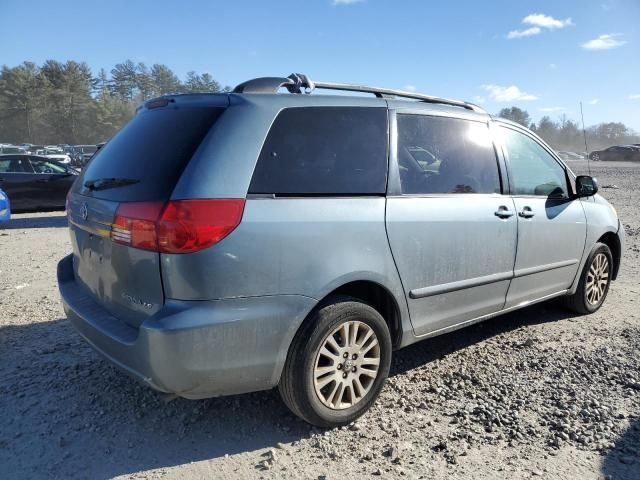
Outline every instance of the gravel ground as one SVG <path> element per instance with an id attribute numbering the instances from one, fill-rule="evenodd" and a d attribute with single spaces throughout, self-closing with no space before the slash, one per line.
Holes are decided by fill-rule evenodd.
<path id="1" fill-rule="evenodd" d="M 588 317 L 576 317 L 551 303 L 539 305 L 409 347 L 395 354 L 391 377 L 372 411 L 350 427 L 326 431 L 311 428 L 288 413 L 275 391 L 200 401 L 173 399 L 154 392 L 123 375 L 94 353 L 65 320 L 58 298 L 55 276 L 56 262 L 71 249 L 63 213 L 16 215 L 8 226 L 0 227 L 0 473 L 3 478 L 187 478 L 361 478 L 373 476 L 439 479 L 484 478 L 640 478 L 640 294 L 640 215 L 639 164 L 592 164 L 592 169 L 601 181 L 601 193 L 612 201 L 626 225 L 627 241 L 620 278 L 614 283 L 603 309 Z M 578 173 L 586 170 L 584 163 L 570 163 Z"/>

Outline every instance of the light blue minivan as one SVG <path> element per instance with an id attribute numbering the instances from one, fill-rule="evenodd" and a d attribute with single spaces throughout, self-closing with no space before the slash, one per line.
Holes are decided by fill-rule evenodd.
<path id="1" fill-rule="evenodd" d="M 58 279 L 66 315 L 83 337 L 112 362 L 154 388 L 193 399 L 279 387 L 284 402 L 305 421 L 322 426 L 346 425 L 365 412 L 376 399 L 387 377 L 393 350 L 541 301 L 560 297 L 573 310 L 585 315 L 600 308 L 619 269 L 625 234 L 614 209 L 599 193 L 596 178 L 575 175 L 540 138 L 518 124 L 494 118 L 473 104 L 414 93 L 351 85 L 313 82 L 303 75 L 251 79 L 229 93 L 170 95 L 145 102 L 131 121 L 93 157 L 74 184 L 67 200 L 73 253 L 58 263 Z M 319 89 L 366 93 L 372 96 L 313 95 Z"/>

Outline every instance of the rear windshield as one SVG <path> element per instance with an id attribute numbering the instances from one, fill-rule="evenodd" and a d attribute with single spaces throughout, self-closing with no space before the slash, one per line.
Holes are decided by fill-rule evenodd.
<path id="1" fill-rule="evenodd" d="M 169 106 L 140 112 L 95 155 L 84 170 L 83 178 L 78 182 L 78 187 L 83 193 L 99 198 L 118 201 L 152 201 L 165 200 L 169 197 L 186 165 L 209 130 L 225 109 L 220 108 L 206 107 L 185 107 Z M 128 180 L 130 184 L 90 191 L 83 186 L 89 183 L 111 178 Z"/>
<path id="2" fill-rule="evenodd" d="M 381 195 L 386 191 L 388 132 L 386 109 L 371 107 L 305 107 L 284 109 L 276 118 L 263 147 L 250 185 L 249 194 L 304 195 Z"/>

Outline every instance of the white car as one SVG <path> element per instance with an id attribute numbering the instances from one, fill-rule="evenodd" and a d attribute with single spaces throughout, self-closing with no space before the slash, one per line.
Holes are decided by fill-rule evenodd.
<path id="1" fill-rule="evenodd" d="M 46 155 L 41 155 L 44 157 L 58 162 L 64 164 L 70 164 L 71 162 L 71 157 L 67 154 L 48 154 Z"/>

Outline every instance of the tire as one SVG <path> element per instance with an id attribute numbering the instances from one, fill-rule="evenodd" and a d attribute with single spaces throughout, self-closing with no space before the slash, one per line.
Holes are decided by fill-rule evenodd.
<path id="1" fill-rule="evenodd" d="M 289 350 L 279 385 L 279 391 L 284 402 L 294 414 L 311 424 L 325 428 L 337 427 L 349 424 L 366 412 L 377 398 L 389 373 L 392 351 L 391 336 L 385 320 L 374 308 L 351 297 L 336 297 L 315 310 L 305 321 L 295 337 Z M 345 344 L 344 337 L 355 335 L 355 340 Z M 349 334 L 344 335 L 346 328 Z"/>
<path id="2" fill-rule="evenodd" d="M 580 314 L 588 314 L 593 313 L 601 307 L 605 300 L 609 290 L 613 268 L 613 263 L 611 251 L 607 245 L 602 243 L 596 243 L 592 249 L 582 271 L 576 292 L 572 295 L 563 298 L 563 303 L 567 308 Z M 600 288 L 596 295 L 590 287 L 595 272 L 595 280 L 600 282 Z M 601 263 L 605 261 L 604 265 Z"/>

